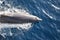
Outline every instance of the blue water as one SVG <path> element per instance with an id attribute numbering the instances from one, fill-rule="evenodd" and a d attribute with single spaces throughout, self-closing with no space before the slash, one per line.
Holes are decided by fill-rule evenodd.
<path id="1" fill-rule="evenodd" d="M 39 17 L 43 20 L 42 21 L 37 23 L 33 23 L 33 27 L 28 30 L 29 31 L 23 30 L 24 29 L 19 30 L 16 28 L 12 28 L 11 31 L 13 34 L 13 36 L 5 36 L 7 37 L 3 40 L 60 40 L 60 0 L 5 0 L 6 2 L 10 4 L 14 7 L 19 8 L 17 9 L 24 8 L 25 10 L 29 10 L 29 14 L 30 12 L 31 14 Z M 5 4 L 3 1 L 3 6 Z M 20 6 L 22 7 L 17 7 Z M 1 36 L 0 38 L 2 39 Z M 9 7 L 8 6 L 8 8 L 9 8 Z"/>

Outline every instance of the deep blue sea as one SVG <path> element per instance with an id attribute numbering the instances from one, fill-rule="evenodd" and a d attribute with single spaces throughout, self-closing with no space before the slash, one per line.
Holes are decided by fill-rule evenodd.
<path id="1" fill-rule="evenodd" d="M 60 0 L 3 0 L 3 2 L 4 3 L 0 4 L 1 5 L 4 7 L 10 8 L 9 7 L 5 5 L 7 3 L 8 5 L 8 3 L 12 5 L 10 6 L 16 7 L 14 8 L 22 9 L 22 8 L 29 11 L 29 13 L 31 13 L 33 15 L 37 16 L 43 20 L 37 23 L 35 23 L 31 24 L 34 26 L 32 27 L 28 30 L 27 31 L 23 29 L 18 30 L 17 28 L 12 28 L 10 29 L 13 34 L 12 36 L 5 36 L 5 37 L 4 39 L 1 35 L 0 38 L 2 40 L 60 40 Z M 5 29 L 6 30 L 8 31 L 9 30 Z M 8 26 L 8 25 L 7 24 L 7 26 Z M 8 32 L 7 31 L 7 33 L 8 33 Z"/>

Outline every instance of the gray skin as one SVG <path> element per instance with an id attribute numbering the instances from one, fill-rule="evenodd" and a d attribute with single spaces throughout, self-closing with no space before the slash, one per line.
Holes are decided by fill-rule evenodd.
<path id="1" fill-rule="evenodd" d="M 26 23 L 31 23 L 40 21 L 40 19 L 37 19 L 36 15 L 35 17 L 31 16 L 33 17 L 29 16 L 20 16 L 22 15 L 18 16 L 20 15 L 16 16 L 12 16 L 4 15 L 0 15 L 0 23 L 8 23 L 15 24 Z"/>

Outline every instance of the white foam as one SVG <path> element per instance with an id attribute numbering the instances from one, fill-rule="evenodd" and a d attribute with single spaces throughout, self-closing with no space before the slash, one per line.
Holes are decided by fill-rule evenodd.
<path id="1" fill-rule="evenodd" d="M 0 23 L 0 28 L 19 28 L 19 27 L 23 29 L 29 29 L 30 28 L 32 23 L 28 23 L 22 24 L 12 24 Z"/>
<path id="2" fill-rule="evenodd" d="M 0 0 L 0 4 L 4 3 L 2 2 L 4 1 Z"/>

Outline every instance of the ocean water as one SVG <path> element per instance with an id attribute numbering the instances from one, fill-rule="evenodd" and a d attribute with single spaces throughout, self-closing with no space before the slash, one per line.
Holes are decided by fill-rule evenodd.
<path id="1" fill-rule="evenodd" d="M 29 27 L 28 26 L 27 27 L 26 26 L 25 27 L 24 26 L 17 28 L 15 27 L 15 28 L 2 28 L 2 29 L 0 28 L 0 33 L 1 35 L 0 35 L 0 38 L 1 40 L 60 40 L 60 0 L 0 0 L 0 13 L 1 11 L 5 11 L 9 9 L 11 13 L 11 11 L 19 9 L 19 11 L 22 10 L 22 9 L 31 14 L 37 16 L 43 20 L 38 22 L 38 23 L 27 24 L 29 25 Z M 10 27 L 9 25 L 6 25 Z M 2 26 L 0 26 L 1 28 Z M 8 12 L 9 12 L 9 11 Z M 1 25 L 1 24 L 0 24 Z M 12 27 L 12 26 L 11 27 Z M 23 28 L 24 27 L 24 28 Z"/>

